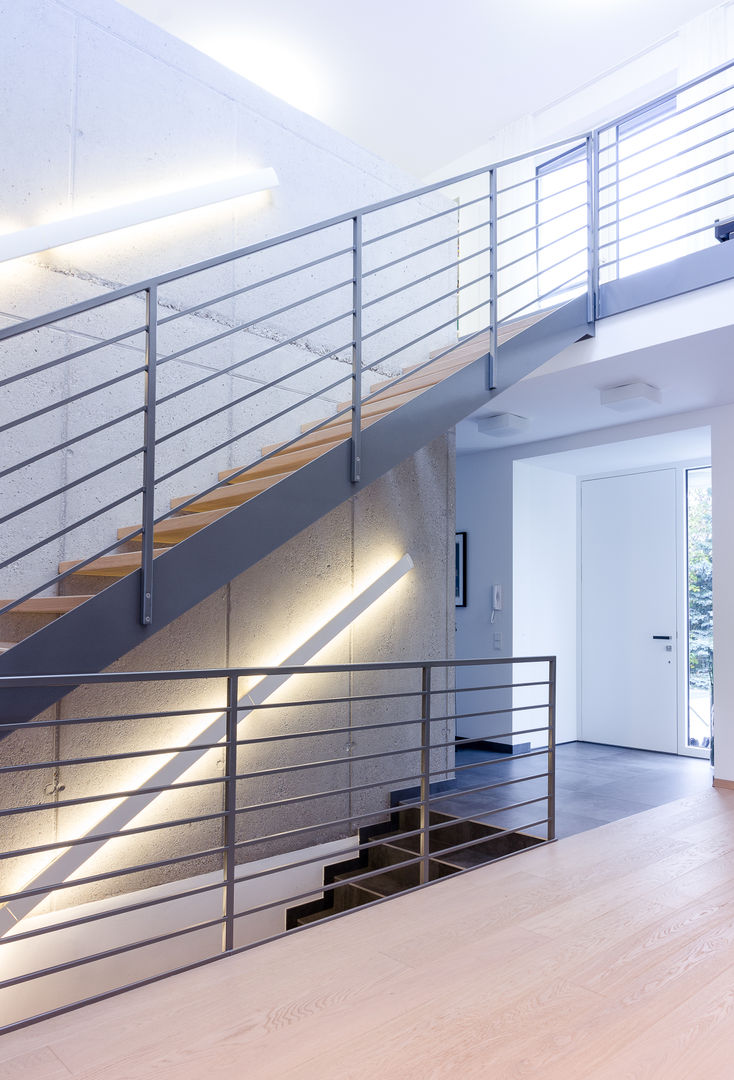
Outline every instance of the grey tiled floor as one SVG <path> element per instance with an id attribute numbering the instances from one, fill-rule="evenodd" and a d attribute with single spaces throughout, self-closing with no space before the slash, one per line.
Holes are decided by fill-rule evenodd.
<path id="1" fill-rule="evenodd" d="M 706 760 L 586 743 L 577 742 L 558 745 L 557 750 L 556 788 L 556 837 L 569 836 L 598 826 L 707 789 L 711 786 L 711 770 Z M 488 824 L 517 827 L 528 826 L 546 816 L 546 801 L 530 802 L 546 793 L 546 779 L 529 779 L 545 770 L 545 756 L 518 758 L 470 748 L 456 750 L 458 792 L 432 802 L 435 809 L 462 816 L 481 816 Z M 470 793 L 470 789 L 507 780 L 518 782 L 486 791 Z M 529 805 L 512 809 L 502 809 L 508 805 L 528 801 Z M 527 829 L 544 836 L 544 825 Z"/>

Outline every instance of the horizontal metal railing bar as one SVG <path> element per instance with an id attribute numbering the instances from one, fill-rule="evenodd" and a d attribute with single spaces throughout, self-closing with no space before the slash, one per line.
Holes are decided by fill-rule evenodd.
<path id="1" fill-rule="evenodd" d="M 45 853 L 93 844 L 113 839 L 124 838 L 141 834 L 196 824 L 212 820 L 220 820 L 226 816 L 226 810 L 220 810 L 215 812 L 145 825 L 132 827 L 126 827 L 123 831 L 117 830 L 105 832 L 93 832 L 82 836 L 40 844 L 29 847 L 0 852 L 0 860 L 22 857 L 28 855 Z"/>
<path id="2" fill-rule="evenodd" d="M 411 229 L 415 228 L 449 214 L 458 213 L 462 210 L 479 202 L 486 201 L 490 198 L 488 193 L 461 204 L 453 205 L 447 209 L 441 211 L 374 237 L 363 240 L 362 244 L 363 248 L 395 236 Z"/>
<path id="3" fill-rule="evenodd" d="M 734 129 L 731 128 L 685 147 L 679 149 L 668 155 L 618 178 L 611 182 L 601 185 L 599 189 L 600 193 L 618 185 L 626 183 L 630 180 L 647 172 L 652 169 L 659 168 L 671 161 L 677 160 L 694 151 L 731 135 Z M 642 150 L 625 158 L 619 163 L 626 165 L 631 159 L 646 151 Z M 613 167 L 613 165 L 603 167 L 603 171 Z M 621 196 L 625 198 L 629 196 Z"/>
<path id="4" fill-rule="evenodd" d="M 203 309 L 211 307 L 264 286 L 278 281 L 284 278 L 324 263 L 338 257 L 353 253 L 353 249 L 351 245 L 337 251 L 263 279 L 256 282 L 230 291 L 217 297 L 189 307 L 157 321 L 157 326 L 161 327 L 186 316 L 194 314 Z"/>
<path id="5" fill-rule="evenodd" d="M 152 787 L 141 786 L 137 788 L 85 796 L 79 796 L 54 802 L 42 803 L 25 806 L 5 808 L 0 809 L 0 818 L 16 816 L 22 814 L 37 813 L 49 810 L 59 810 L 74 806 L 87 805 L 134 798 L 142 796 L 156 795 L 164 792 L 169 793 L 190 788 L 224 784 L 228 778 L 221 776 L 217 776 L 165 785 L 160 785 Z"/>
<path id="6" fill-rule="evenodd" d="M 518 213 L 539 207 L 541 203 L 549 201 L 551 199 L 566 195 L 574 188 L 584 186 L 588 183 L 585 177 L 584 179 L 568 186 L 561 190 L 544 195 L 539 196 L 527 203 L 498 215 L 496 220 L 499 222 Z M 580 205 L 587 206 L 586 202 Z M 533 179 L 538 179 L 538 176 Z"/>
<path id="7" fill-rule="evenodd" d="M 147 939 L 128 943 L 48 967 L 0 981 L 0 991 L 24 984 L 46 976 L 50 976 L 82 967 L 88 964 L 106 960 L 122 954 L 161 943 L 222 924 L 225 916 L 221 916 L 183 928 L 157 935 Z"/>
<path id="8" fill-rule="evenodd" d="M 343 316 L 328 320 L 279 342 L 261 351 L 216 371 L 193 383 L 189 384 L 158 399 L 156 404 L 160 406 L 171 400 L 200 387 L 212 381 L 239 369 L 280 349 L 288 346 L 311 334 L 316 333 L 342 320 Z M 352 344 L 350 340 L 344 348 Z M 337 353 L 340 350 L 332 350 Z"/>
<path id="9" fill-rule="evenodd" d="M 490 843 L 505 837 L 539 825 L 547 823 L 549 819 L 547 817 L 518 826 L 509 826 L 485 837 L 476 838 L 429 853 L 432 859 L 440 860 L 456 852 L 470 848 L 482 843 Z M 544 797 L 519 803 L 499 809 L 503 810 L 518 809 L 548 799 Z M 493 810 L 485 813 L 484 811 L 478 816 L 480 823 L 484 823 L 482 818 L 498 811 Z M 483 865 L 487 865 L 495 860 L 489 858 Z"/>
<path id="10" fill-rule="evenodd" d="M 734 61 L 728 60 L 705 73 L 697 76 L 659 95 L 655 98 L 620 115 L 600 126 L 599 132 L 610 130 L 619 125 L 645 112 L 700 85 L 734 67 Z M 702 99 L 694 104 L 700 104 L 709 99 Z M 686 111 L 681 107 L 680 112 Z"/>
<path id="11" fill-rule="evenodd" d="M 587 230 L 587 224 L 579 226 L 557 238 L 541 245 L 537 244 L 528 252 L 509 261 L 504 262 L 499 266 L 498 275 L 498 280 L 500 280 L 503 273 L 518 264 L 525 261 L 530 258 L 537 260 L 539 255 L 551 247 L 578 234 L 585 234 Z M 543 228 L 542 224 L 538 228 Z"/>
<path id="12" fill-rule="evenodd" d="M 261 913 L 274 907 L 292 905 L 297 901 L 313 898 L 314 892 L 313 888 L 309 891 L 296 894 L 260 905 L 234 914 L 235 919 L 246 917 Z M 374 877 L 382 875 L 386 872 L 386 867 L 379 867 L 350 877 L 346 877 L 336 882 L 320 885 L 317 891 L 326 894 L 336 889 L 349 885 L 358 885 Z M 425 857 L 420 853 L 396 865 L 402 868 L 421 863 Z M 529 828 L 547 821 L 547 818 L 540 821 L 533 822 L 506 830 L 507 833 Z M 235 884 L 246 879 L 235 877 Z M 495 838 L 499 839 L 503 833 L 496 833 Z M 407 892 L 413 891 L 413 887 L 402 891 Z M 438 851 L 434 857 L 440 857 Z M 462 820 L 475 820 L 473 819 L 458 819 Z M 367 884 L 367 891 L 370 891 Z"/>
<path id="13" fill-rule="evenodd" d="M 205 451 L 170 470 L 156 479 L 156 484 L 160 484 L 216 452 L 239 441 L 308 403 L 322 396 L 323 391 L 319 390 L 275 413 L 270 415 L 245 431 L 241 431 Z M 338 411 L 320 421 L 311 428 L 301 432 L 294 441 L 300 441 L 310 434 L 331 423 L 340 417 L 352 411 L 351 404 L 349 407 Z M 156 524 L 176 513 L 178 510 L 171 510 L 155 519 Z M 226 481 L 216 483 L 206 491 L 212 491 L 231 481 L 230 476 Z M 287 448 L 285 444 L 279 446 L 279 452 L 283 452 Z M 198 492 L 197 497 L 201 497 L 207 492 Z"/>
<path id="14" fill-rule="evenodd" d="M 489 222 L 487 221 L 456 232 L 440 240 L 408 253 L 372 269 L 363 272 L 362 278 L 366 279 L 398 264 L 403 265 L 408 260 L 447 244 L 452 244 L 460 238 L 476 231 L 489 228 Z"/>
<path id="15" fill-rule="evenodd" d="M 513 285 L 508 287 L 497 294 L 498 301 L 503 298 L 511 292 L 519 288 L 527 285 L 538 279 L 542 274 L 547 273 L 573 258 L 577 258 L 589 249 L 585 246 L 539 270 L 534 274 Z"/>
<path id="16" fill-rule="evenodd" d="M 690 231 L 667 238 L 639 250 L 633 251 L 629 253 L 619 254 L 613 259 L 603 265 L 602 269 L 608 269 L 619 265 L 627 260 L 637 258 L 659 248 L 674 244 L 699 235 L 702 233 L 712 233 L 712 224 L 709 223 Z M 624 238 L 619 241 L 620 246 L 629 238 Z"/>
<path id="17" fill-rule="evenodd" d="M 408 839 L 421 835 L 424 830 L 419 827 L 408 831 L 381 836 L 375 839 L 357 843 L 354 847 L 339 850 L 339 861 L 344 861 L 385 844 L 398 845 L 401 840 Z M 236 885 L 261 879 L 283 871 L 296 869 L 324 861 L 323 852 L 322 854 L 267 868 L 254 873 L 235 877 Z M 329 889 L 356 883 L 361 879 L 385 873 L 390 869 L 395 869 L 410 865 L 421 859 L 422 855 L 417 855 L 413 858 L 392 865 L 388 868 L 383 866 L 368 872 L 360 872 L 353 877 L 343 878 L 323 888 L 324 893 Z M 482 817 L 498 812 L 519 808 L 542 801 L 547 801 L 547 795 L 537 798 L 481 812 Z M 478 819 L 476 815 L 471 817 L 455 818 L 448 822 L 431 825 L 425 831 L 429 834 L 438 830 Z M 473 844 L 499 838 L 503 833 L 491 835 L 469 842 Z M 291 904 L 293 897 L 279 901 L 284 904 Z M 467 844 L 455 845 L 451 850 L 458 850 Z M 440 857 L 441 852 L 431 852 L 431 857 Z M 394 809 L 398 812 L 403 808 L 398 805 Z M 508 831 L 516 831 L 515 827 Z"/>
<path id="18" fill-rule="evenodd" d="M 168 858 L 116 869 L 82 877 L 68 878 L 60 882 L 28 888 L 0 896 L 0 903 L 11 903 L 15 900 L 39 896 L 46 897 L 52 892 L 80 887 L 120 877 L 127 877 L 133 874 L 179 864 L 224 853 L 226 847 L 218 847 Z M 124 839 L 124 831 L 119 838 Z"/>
<path id="19" fill-rule="evenodd" d="M 569 145 L 569 151 L 575 148 L 569 144 L 574 143 L 580 145 L 582 141 L 586 139 L 589 135 L 585 134 L 580 136 L 576 139 L 564 140 L 551 146 L 537 148 L 536 150 L 527 154 L 516 160 L 523 160 L 526 158 L 533 158 L 549 150 L 557 148 L 563 145 Z M 503 188 L 498 188 L 497 194 L 498 198 L 502 195 L 531 183 L 536 184 L 538 177 L 534 168 L 533 174 L 525 179 L 515 182 Z M 582 162 L 579 161 L 575 162 L 570 162 L 566 165 L 559 167 L 558 172 L 563 169 L 572 167 Z"/>
<path id="20" fill-rule="evenodd" d="M 291 806 L 298 803 L 310 802 L 319 799 L 349 794 L 360 791 L 365 791 L 387 786 L 387 784 L 399 785 L 420 780 L 422 775 L 418 772 L 407 776 L 386 778 L 359 785 L 352 784 L 338 789 L 332 788 L 322 791 L 261 803 L 236 807 L 235 814 L 237 815 L 287 806 Z"/>
<path id="21" fill-rule="evenodd" d="M 470 747 L 472 743 L 488 740 L 494 740 L 527 734 L 545 732 L 549 730 L 547 722 L 540 726 L 528 729 L 514 730 L 506 732 L 488 734 L 484 736 L 470 737 L 456 736 L 456 750 Z"/>
<path id="22" fill-rule="evenodd" d="M 0 427 L 0 434 L 20 425 L 37 419 L 67 405 L 75 403 L 82 399 L 129 379 L 146 371 L 146 367 L 143 365 L 139 367 L 69 396 L 59 401 L 55 401 L 48 405 L 5 424 Z"/>
<path id="23" fill-rule="evenodd" d="M 0 676 L 0 688 L 9 687 L 56 686 L 103 683 L 168 681 L 188 681 L 196 679 L 236 677 L 241 678 L 272 675 L 305 675 L 402 670 L 419 670 L 423 668 L 488 667 L 512 664 L 548 663 L 554 658 L 545 654 L 531 657 L 512 657 L 374 662 L 370 663 L 287 665 L 275 666 L 185 669 L 127 672 L 96 672 L 73 674 L 25 675 Z"/>
<path id="24" fill-rule="evenodd" d="M 613 208 L 629 199 L 635 198 L 640 195 L 658 188 L 699 170 L 708 167 L 734 155 L 734 147 L 701 163 L 695 164 L 672 174 L 662 181 L 657 181 L 620 196 L 609 203 L 602 204 L 598 208 L 599 214 Z M 619 186 L 615 183 L 609 186 Z M 604 228 L 609 226 L 600 226 Z"/>
<path id="25" fill-rule="evenodd" d="M 584 202 L 550 218 L 537 221 L 532 225 L 509 236 L 499 239 L 497 245 L 498 249 L 502 246 L 530 234 L 535 234 L 549 225 L 567 215 L 588 209 L 588 204 Z M 569 237 L 587 226 L 577 226 L 569 232 L 556 239 L 548 242 L 544 245 L 536 245 L 534 252 L 538 252 L 551 245 Z"/>
<path id="26" fill-rule="evenodd" d="M 416 344 L 429 338 L 440 330 L 456 323 L 458 315 L 454 314 L 453 317 L 434 327 L 430 330 L 414 338 L 408 342 L 391 351 L 369 365 L 370 369 L 371 368 L 385 362 L 406 349 Z M 461 317 L 464 318 L 481 308 L 488 306 L 489 301 L 485 300 L 461 313 Z M 433 358 L 434 362 L 438 358 Z M 368 399 L 363 399 L 363 404 L 364 402 Z"/>
<path id="27" fill-rule="evenodd" d="M 217 890 L 223 890 L 225 882 L 221 880 L 215 883 L 199 886 L 178 893 L 174 893 L 108 909 L 45 926 L 0 937 L 0 946 L 14 943 L 21 940 L 43 936 L 49 933 L 71 929 L 98 921 L 169 903 Z"/>
<path id="28" fill-rule="evenodd" d="M 146 448 L 142 445 L 112 461 L 95 469 L 95 470 L 67 483 L 56 489 L 37 498 L 0 518 L 1 525 L 71 490 L 81 484 L 85 483 L 143 453 Z"/>
<path id="29" fill-rule="evenodd" d="M 42 326 L 46 326 L 84 312 L 145 292 L 149 289 L 161 286 L 274 247 L 328 230 L 362 216 L 430 194 L 505 166 L 567 144 L 570 140 L 564 139 L 527 153 L 513 156 L 489 166 L 484 166 L 403 194 L 398 195 L 299 229 L 225 253 L 110 292 L 22 322 L 13 326 L 0 329 L 0 341 Z"/>
<path id="30" fill-rule="evenodd" d="M 472 762 L 459 765 L 455 764 L 451 766 L 451 771 L 455 772 L 464 771 L 481 767 L 507 763 L 507 755 L 503 755 L 497 758 L 490 758 L 477 762 Z M 548 751 L 547 747 L 535 750 L 527 751 L 517 754 L 512 754 L 510 758 L 512 762 L 528 758 L 547 755 Z M 441 775 L 446 771 L 445 767 L 430 771 L 429 776 L 436 776 Z"/>
<path id="31" fill-rule="evenodd" d="M 78 573 L 83 567 L 118 548 L 122 543 L 133 539 L 142 533 L 142 526 L 132 534 L 127 536 L 124 541 L 116 540 L 111 544 L 85 559 L 74 567 L 40 584 L 20 597 L 14 599 L 0 610 L 0 615 L 12 610 L 20 604 L 42 592 L 46 588 L 61 582 L 74 573 Z M 0 730 L 5 727 L 17 728 L 17 723 L 5 724 L 0 722 Z"/>
<path id="32" fill-rule="evenodd" d="M 648 144 L 633 152 L 626 154 L 624 160 L 627 161 L 644 153 L 654 149 L 674 139 L 699 129 L 705 125 L 726 116 L 732 112 L 732 105 L 673 132 L 656 141 Z M 707 98 L 676 110 L 675 113 L 661 117 L 651 123 L 645 130 L 649 131 L 654 128 L 677 119 L 691 110 L 724 93 L 730 92 L 734 88 L 730 87 L 725 90 L 719 91 Z M 617 141 L 619 142 L 639 136 L 642 132 L 632 132 Z M 611 152 L 615 144 L 604 148 L 599 153 Z M 608 168 L 608 165 L 602 165 L 601 168 Z"/>
<path id="33" fill-rule="evenodd" d="M 236 334 L 246 331 L 268 319 L 274 318 L 295 308 L 353 284 L 351 278 L 334 285 L 330 286 L 306 298 L 291 303 L 257 318 L 233 327 L 229 327 L 224 331 L 159 358 L 157 362 L 158 367 L 204 348 L 222 341 Z M 352 313 L 351 307 L 337 318 L 348 318 Z"/>
<path id="34" fill-rule="evenodd" d="M 303 773 L 313 769 L 351 765 L 362 762 L 399 756 L 418 752 L 428 749 L 425 745 L 420 745 L 390 750 L 382 750 L 374 753 L 351 755 L 339 758 L 322 759 L 312 762 L 300 762 L 294 765 L 283 765 L 272 768 L 235 774 L 234 779 L 238 781 L 248 780 L 294 773 Z M 418 717 L 410 723 L 414 726 L 419 726 L 422 720 Z M 432 748 L 438 748 L 450 744 L 432 744 Z M 450 745 L 454 745 L 453 740 Z"/>
<path id="35" fill-rule="evenodd" d="M 46 362 L 33 368 L 22 371 L 0 380 L 0 389 L 23 379 L 45 371 L 64 363 L 92 353 L 108 346 L 116 344 L 130 337 L 146 332 L 148 326 L 146 324 L 112 337 L 96 342 L 91 345 Z"/>
<path id="36" fill-rule="evenodd" d="M 66 535 L 70 532 L 82 526 L 142 493 L 143 486 L 131 491 L 80 519 L 68 525 L 28 547 L 21 552 L 0 563 L 0 570 L 14 562 L 29 555 L 40 548 Z M 57 575 L 50 583 L 60 580 Z M 116 546 L 123 542 L 118 540 Z"/>
<path id="37" fill-rule="evenodd" d="M 598 243 L 599 251 L 616 243 L 622 244 L 645 233 L 670 225 L 692 215 L 731 201 L 734 197 L 734 193 L 720 197 L 707 203 L 696 206 L 664 220 L 623 235 L 616 241 L 606 241 Z M 713 223 L 709 223 L 707 227 L 713 230 Z"/>
<path id="38" fill-rule="evenodd" d="M 231 410 L 246 401 L 276 386 L 297 374 L 323 362 L 326 357 L 319 357 L 293 372 L 287 372 L 266 384 L 262 384 L 245 394 L 222 405 L 167 433 L 156 440 L 157 446 L 187 431 L 224 412 Z M 353 377 L 350 371 L 349 374 L 337 380 L 326 386 L 320 387 L 311 397 L 298 402 L 300 406 L 304 401 L 323 396 L 331 390 Z M 191 501 L 201 497 L 205 492 L 199 492 Z M 188 504 L 181 504 L 180 509 Z"/>
<path id="39" fill-rule="evenodd" d="M 526 303 L 509 314 L 498 319 L 498 326 L 515 318 L 527 308 L 550 298 L 563 289 L 569 286 L 580 277 L 587 273 L 586 267 L 563 282 L 544 293 L 530 300 Z"/>
<path id="40" fill-rule="evenodd" d="M 56 444 L 46 450 L 42 451 L 23 461 L 0 471 L 0 479 L 31 465 L 44 458 L 59 452 L 77 443 L 141 414 L 145 411 L 145 406 L 142 405 L 122 415 L 105 422 L 90 430 Z"/>
<path id="41" fill-rule="evenodd" d="M 30 331 L 48 326 L 94 309 L 112 304 L 118 301 L 146 292 L 149 286 L 145 283 L 135 283 L 101 295 L 57 309 L 50 313 L 25 319 L 11 326 L 0 329 L 0 342 Z"/>
<path id="42" fill-rule="evenodd" d="M 487 246 L 455 260 L 406 283 L 363 303 L 362 307 L 363 311 L 376 304 L 391 298 L 438 275 L 489 252 L 492 246 Z"/>
<path id="43" fill-rule="evenodd" d="M 456 739 L 454 735 L 450 740 L 443 742 L 438 742 L 432 741 L 429 747 L 422 746 L 417 749 L 424 750 L 432 750 L 456 747 Z M 507 755 L 503 755 L 499 758 L 490 758 L 478 762 L 474 762 L 464 766 L 453 766 L 450 768 L 463 768 L 476 767 L 483 764 L 495 763 L 497 761 L 502 761 Z M 457 718 L 450 716 L 448 717 L 436 717 L 431 719 L 431 723 L 436 723 L 449 721 Z M 547 724 L 537 730 L 548 730 Z M 512 755 L 513 761 L 522 755 Z M 436 771 L 429 771 L 429 775 L 437 775 Z M 445 766 L 439 769 L 438 773 L 445 771 Z M 472 715 L 485 715 L 483 714 L 469 714 Z M 399 751 L 395 751 L 392 753 L 399 753 Z M 410 752 L 410 749 L 403 752 Z"/>
<path id="44" fill-rule="evenodd" d="M 407 312 L 386 323 L 383 323 L 375 329 L 362 335 L 362 342 L 366 341 L 388 329 L 412 317 L 442 301 L 456 296 L 465 289 L 477 284 L 490 278 L 490 273 L 488 272 L 468 282 L 453 287 L 450 291 L 428 301 L 422 305 Z"/>
<path id="45" fill-rule="evenodd" d="M 219 706 L 214 706 L 207 708 L 171 710 L 124 714 L 117 714 L 106 716 L 78 717 L 60 718 L 49 720 L 33 720 L 32 724 L 26 725 L 24 731 L 28 733 L 45 728 L 71 726 L 83 724 L 119 723 L 125 721 L 203 715 L 226 712 L 226 703 Z M 18 726 L 17 722 L 0 722 L 0 731 L 5 728 L 14 729 Z"/>
<path id="46" fill-rule="evenodd" d="M 682 149 L 668 154 L 667 158 L 662 158 L 640 168 L 617 179 L 612 180 L 610 184 L 602 184 L 598 193 L 627 184 L 629 180 L 634 180 L 636 176 L 640 176 L 644 173 L 648 173 L 654 168 L 659 168 L 671 161 L 679 161 L 686 153 L 691 153 L 695 150 L 699 150 L 703 147 L 734 134 L 734 127 L 729 127 L 723 132 L 719 132 Z M 730 152 L 708 159 L 700 164 L 691 166 L 691 170 L 695 168 L 703 168 L 722 157 L 728 157 Z M 633 198 L 639 192 L 635 191 L 620 195 L 620 201 Z M 604 166 L 604 171 L 608 170 L 612 165 Z"/>
<path id="47" fill-rule="evenodd" d="M 464 789 L 460 789 L 431 796 L 431 809 L 435 803 L 448 799 L 459 799 L 466 795 L 471 795 L 526 782 L 545 779 L 550 775 L 546 772 L 520 777 L 516 777 L 505 780 Z M 497 808 L 503 810 L 511 808 L 510 804 Z"/>
<path id="48" fill-rule="evenodd" d="M 616 220 L 620 225 L 641 214 L 648 213 L 671 202 L 686 198 L 691 195 L 717 184 L 722 183 L 734 177 L 734 170 L 701 183 L 693 187 L 666 197 L 655 203 L 638 210 L 620 215 Z M 727 195 L 722 201 L 732 198 L 732 195 Z M 681 215 L 677 215 L 673 220 L 677 220 Z M 687 211 L 691 213 L 696 211 Z"/>
<path id="49" fill-rule="evenodd" d="M 0 775 L 4 774 L 83 765 L 112 761 L 119 761 L 166 755 L 182 754 L 187 752 L 206 751 L 213 749 L 221 749 L 223 744 L 221 739 L 215 742 L 203 744 L 199 743 L 187 744 L 157 749 L 134 750 L 72 758 L 67 758 L 49 761 L 0 766 Z"/>

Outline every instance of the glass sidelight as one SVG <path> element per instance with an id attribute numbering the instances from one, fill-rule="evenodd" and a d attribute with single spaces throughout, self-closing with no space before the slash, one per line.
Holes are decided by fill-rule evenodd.
<path id="1" fill-rule="evenodd" d="M 711 743 L 714 693 L 712 581 L 712 502 L 711 467 L 686 469 L 687 571 L 688 688 L 687 743 L 689 747 L 709 747 Z"/>

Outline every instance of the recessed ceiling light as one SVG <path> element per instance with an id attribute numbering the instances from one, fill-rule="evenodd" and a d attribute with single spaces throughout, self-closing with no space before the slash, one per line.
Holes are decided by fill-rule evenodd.
<path id="1" fill-rule="evenodd" d="M 526 431 L 530 422 L 528 418 L 513 413 L 502 413 L 490 417 L 482 418 L 477 421 L 479 433 L 499 438 L 521 434 Z"/>
<path id="2" fill-rule="evenodd" d="M 651 404 L 660 404 L 662 400 L 662 394 L 659 388 L 645 382 L 639 381 L 616 386 L 600 389 L 600 405 L 622 412 L 643 408 Z"/>

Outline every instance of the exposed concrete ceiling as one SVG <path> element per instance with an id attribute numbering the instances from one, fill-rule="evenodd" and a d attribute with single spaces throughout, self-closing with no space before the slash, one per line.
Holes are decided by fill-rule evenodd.
<path id="1" fill-rule="evenodd" d="M 710 0 L 517 0 L 380 0 L 359 3 L 343 0 L 128 0 L 121 3 L 417 177 L 427 175 L 484 142 L 499 128 L 564 96 L 666 37 L 684 22 L 715 6 Z"/>

